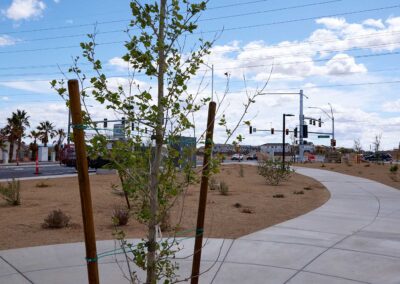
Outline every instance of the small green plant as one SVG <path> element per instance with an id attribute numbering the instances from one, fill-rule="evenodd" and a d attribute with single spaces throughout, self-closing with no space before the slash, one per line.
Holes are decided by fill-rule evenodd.
<path id="1" fill-rule="evenodd" d="M 244 176 L 244 169 L 243 165 L 240 165 L 239 170 L 239 176 L 243 178 Z"/>
<path id="2" fill-rule="evenodd" d="M 286 196 L 283 194 L 277 194 L 273 195 L 273 198 L 283 198 Z"/>
<path id="3" fill-rule="evenodd" d="M 288 163 L 282 164 L 281 162 L 266 160 L 260 160 L 258 166 L 258 173 L 265 178 L 267 184 L 275 186 L 280 184 L 282 182 L 287 180 L 291 177 L 294 172 L 294 170 L 290 168 L 290 163 Z"/>
<path id="4" fill-rule="evenodd" d="M 50 185 L 45 183 L 45 182 L 42 181 L 38 183 L 37 182 L 36 187 L 41 188 L 45 188 L 50 186 Z"/>
<path id="5" fill-rule="evenodd" d="M 215 177 L 210 177 L 208 184 L 209 184 L 209 189 L 212 190 L 219 190 L 219 184 L 216 179 Z"/>
<path id="6" fill-rule="evenodd" d="M 129 211 L 128 209 L 120 207 L 115 207 L 112 213 L 112 221 L 115 226 L 122 226 L 127 225 L 130 216 Z"/>
<path id="7" fill-rule="evenodd" d="M 294 191 L 293 194 L 298 195 L 303 195 L 304 193 L 304 191 L 302 190 L 298 191 Z"/>
<path id="8" fill-rule="evenodd" d="M 49 228 L 56 229 L 63 228 L 68 226 L 71 218 L 67 215 L 60 209 L 56 210 L 54 210 L 48 214 L 48 216 L 44 219 L 44 223 L 42 225 L 43 228 Z"/>
<path id="9" fill-rule="evenodd" d="M 395 174 L 396 173 L 398 172 L 398 165 L 396 164 L 394 165 L 392 165 L 389 170 L 390 170 L 390 172 Z"/>
<path id="10" fill-rule="evenodd" d="M 219 187 L 219 191 L 221 195 L 228 195 L 229 189 L 229 187 L 227 183 L 223 181 L 221 181 Z"/>
<path id="11" fill-rule="evenodd" d="M 20 195 L 20 181 L 15 179 L 11 179 L 13 180 L 10 182 L 5 186 L 0 185 L 0 193 L 2 197 L 8 204 L 13 206 L 17 206 L 21 204 Z"/>
<path id="12" fill-rule="evenodd" d="M 326 167 L 324 163 L 323 162 L 321 166 L 322 168 Z"/>

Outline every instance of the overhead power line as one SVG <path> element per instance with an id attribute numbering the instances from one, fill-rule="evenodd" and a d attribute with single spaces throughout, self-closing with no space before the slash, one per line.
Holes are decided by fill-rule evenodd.
<path id="1" fill-rule="evenodd" d="M 226 67 L 214 68 L 214 70 L 224 71 L 234 69 L 246 69 L 277 66 L 288 65 L 296 65 L 305 63 L 324 62 L 330 61 L 331 62 L 335 62 L 342 61 L 342 58 L 324 58 L 322 59 L 315 59 L 299 61 L 294 61 L 274 63 L 249 65 L 244 66 Z M 371 54 L 355 55 L 351 57 L 355 58 L 369 58 L 385 56 L 400 55 L 400 50 L 395 52 L 388 52 L 376 54 Z M 11 74 L 3 74 L 5 75 L 0 74 L 0 78 L 2 76 L 36 76 L 43 75 L 50 76 L 54 75 L 55 76 L 59 76 L 60 72 L 56 73 L 33 73 Z M 203 72 L 207 71 L 207 69 L 200 69 L 199 72 Z M 136 76 L 140 77 L 141 76 L 146 76 L 143 74 L 137 74 Z M 1 82 L 10 82 L 8 81 L 0 81 Z M 91 72 L 92 70 L 87 71 Z M 269 59 L 271 58 L 266 58 Z M 16 81 L 11 81 L 14 82 Z"/>
<path id="2" fill-rule="evenodd" d="M 89 23 L 59 26 L 55 27 L 50 27 L 35 29 L 24 30 L 18 31 L 8 31 L 0 32 L 2 34 L 9 35 L 13 34 L 26 33 L 47 31 L 56 30 L 61 30 L 79 28 L 88 27 L 92 27 L 96 25 L 104 25 L 120 23 L 126 23 L 126 24 L 130 23 L 131 19 L 115 19 L 117 20 L 103 21 L 97 21 Z M 343 0 L 330 0 L 328 1 L 318 2 L 300 5 L 279 8 L 253 12 L 244 13 L 232 15 L 228 15 L 223 17 L 216 17 L 203 19 L 199 19 L 199 22 L 206 21 L 219 20 L 225 18 L 231 18 L 240 17 L 259 14 L 275 12 L 296 9 L 309 7 L 313 6 L 329 4 L 342 1 Z M 236 4 L 232 4 L 228 5 L 213 8 L 213 9 L 219 8 L 235 6 L 240 6 Z M 212 7 L 205 10 L 212 10 Z"/>

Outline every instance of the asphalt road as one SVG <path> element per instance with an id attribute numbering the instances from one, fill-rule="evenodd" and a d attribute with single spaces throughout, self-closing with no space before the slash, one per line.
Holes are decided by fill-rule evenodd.
<path id="1" fill-rule="evenodd" d="M 48 176 L 72 174 L 76 173 L 75 167 L 69 167 L 61 166 L 57 164 L 52 165 L 45 165 L 39 166 L 39 175 L 35 175 L 35 165 L 9 166 L 0 166 L 0 179 L 24 178 L 25 177 Z"/>

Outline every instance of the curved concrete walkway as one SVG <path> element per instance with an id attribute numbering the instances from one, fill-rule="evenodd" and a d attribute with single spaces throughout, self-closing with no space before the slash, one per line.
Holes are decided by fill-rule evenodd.
<path id="1" fill-rule="evenodd" d="M 314 178 L 324 184 L 332 194 L 330 200 L 319 208 L 307 214 L 235 240 L 208 239 L 203 252 L 202 271 L 208 270 L 201 276 L 200 283 L 282 283 L 299 284 L 322 283 L 326 284 L 377 283 L 383 284 L 400 283 L 400 191 L 373 181 L 332 172 L 315 169 L 298 168 L 297 172 Z M 87 283 L 84 259 L 84 247 L 81 243 L 8 250 L 0 252 L 0 283 Z M 99 259 L 99 266 L 102 283 L 128 283 L 120 270 L 126 271 L 121 255 Z M 180 266 L 179 274 L 182 278 L 190 276 L 191 266 L 191 254 L 193 247 L 193 239 L 184 239 L 181 243 L 182 250 L 176 255 Z M 115 248 L 112 241 L 98 241 L 98 253 Z M 118 266 L 116 259 L 120 261 Z"/>

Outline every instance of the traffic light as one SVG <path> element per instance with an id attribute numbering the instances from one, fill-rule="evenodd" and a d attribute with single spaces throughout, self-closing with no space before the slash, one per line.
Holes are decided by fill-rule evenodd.
<path id="1" fill-rule="evenodd" d="M 125 126 L 125 117 L 122 117 L 121 121 L 123 126 L 124 124 Z"/>
<path id="2" fill-rule="evenodd" d="M 274 134 L 274 128 L 271 128 L 271 134 Z"/>
<path id="3" fill-rule="evenodd" d="M 297 126 L 295 129 L 294 127 L 294 137 L 297 138 L 298 132 Z"/>
<path id="4" fill-rule="evenodd" d="M 131 126 L 132 132 L 134 129 L 134 121 L 133 123 L 132 121 Z"/>
<path id="5" fill-rule="evenodd" d="M 322 126 L 322 122 L 320 117 L 318 120 L 318 126 L 321 127 Z"/>
<path id="6" fill-rule="evenodd" d="M 313 125 L 315 126 L 316 125 L 316 121 L 314 119 L 313 121 Z"/>
<path id="7" fill-rule="evenodd" d="M 308 138 L 308 125 L 303 125 L 303 138 Z"/>
<path id="8" fill-rule="evenodd" d="M 107 118 L 105 118 L 103 124 L 104 128 L 107 128 L 108 124 L 107 122 Z"/>
<path id="9" fill-rule="evenodd" d="M 289 135 L 289 129 L 286 129 L 285 132 L 286 135 Z"/>
<path id="10" fill-rule="evenodd" d="M 331 139 L 331 146 L 334 147 L 336 146 L 336 140 L 335 139 Z"/>
<path id="11" fill-rule="evenodd" d="M 309 122 L 310 125 L 314 124 L 313 123 L 313 119 L 310 119 Z"/>
<path id="12" fill-rule="evenodd" d="M 249 134 L 252 134 L 253 130 L 252 126 L 249 126 Z"/>

